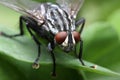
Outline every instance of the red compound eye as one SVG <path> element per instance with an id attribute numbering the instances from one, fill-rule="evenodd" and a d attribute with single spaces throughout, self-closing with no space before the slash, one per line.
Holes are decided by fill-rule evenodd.
<path id="1" fill-rule="evenodd" d="M 63 31 L 64 32 L 60 32 L 56 34 L 55 39 L 58 44 L 59 44 L 63 43 L 67 36 L 67 32 Z"/>
<path id="2" fill-rule="evenodd" d="M 73 34 L 73 35 L 76 42 L 76 43 L 80 41 L 80 33 L 75 31 L 71 33 Z"/>

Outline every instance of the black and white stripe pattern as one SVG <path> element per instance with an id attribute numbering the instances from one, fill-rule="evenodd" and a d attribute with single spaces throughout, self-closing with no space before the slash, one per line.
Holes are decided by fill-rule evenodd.
<path id="1" fill-rule="evenodd" d="M 62 9 L 59 5 L 56 5 L 51 3 L 47 3 L 45 4 L 41 4 L 38 8 L 33 10 L 33 14 L 39 18 L 40 18 L 42 17 L 38 15 L 41 14 L 43 15 L 45 20 L 45 24 L 43 26 L 46 30 L 52 32 L 54 34 L 56 34 L 61 31 L 71 31 L 75 30 L 75 21 L 76 20 L 72 19 L 71 15 L 68 14 L 70 13 L 68 13 Z"/>

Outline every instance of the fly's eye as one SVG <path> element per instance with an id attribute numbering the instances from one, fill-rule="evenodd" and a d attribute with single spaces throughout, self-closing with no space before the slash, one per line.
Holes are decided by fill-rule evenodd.
<path id="1" fill-rule="evenodd" d="M 63 43 L 67 36 L 67 32 L 66 32 L 62 31 L 64 32 L 60 32 L 56 34 L 55 39 L 58 44 L 62 44 Z"/>
<path id="2" fill-rule="evenodd" d="M 75 32 L 72 32 L 73 35 L 76 42 L 76 43 L 80 41 L 80 36 L 79 32 L 73 31 Z"/>

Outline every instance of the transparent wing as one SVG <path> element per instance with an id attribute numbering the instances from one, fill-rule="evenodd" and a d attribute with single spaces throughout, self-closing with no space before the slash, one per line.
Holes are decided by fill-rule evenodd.
<path id="1" fill-rule="evenodd" d="M 61 5 L 63 8 L 63 9 L 67 10 L 68 13 L 70 13 L 70 15 L 76 16 L 82 5 L 84 1 L 85 0 L 57 0 L 57 3 Z"/>
<path id="2" fill-rule="evenodd" d="M 31 0 L 0 0 L 0 4 L 1 4 L 10 8 L 18 12 L 23 14 L 34 18 L 34 19 L 38 19 L 37 18 L 32 12 L 34 9 L 40 5 L 41 4 Z M 42 15 L 39 14 L 39 16 L 42 16 Z M 40 21 L 40 17 L 39 18 Z M 42 21 L 42 17 L 41 18 Z"/>
<path id="3" fill-rule="evenodd" d="M 30 10 L 34 9 L 38 4 L 39 6 L 39 3 L 31 1 L 32 0 L 0 0 L 0 3 L 8 7 L 17 11 L 21 13 L 21 12 L 24 13 L 29 10 Z"/>

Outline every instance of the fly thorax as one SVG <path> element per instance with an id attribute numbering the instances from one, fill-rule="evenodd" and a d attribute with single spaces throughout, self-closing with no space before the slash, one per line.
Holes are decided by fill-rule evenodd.
<path id="1" fill-rule="evenodd" d="M 75 30 L 75 20 L 71 17 L 72 16 L 60 7 L 60 6 L 52 4 L 53 5 L 49 5 L 49 7 L 47 7 L 45 15 L 46 26 L 49 28 L 49 32 L 50 31 L 54 34 L 56 34 L 62 31 L 69 31 L 71 28 L 71 31 Z"/>

